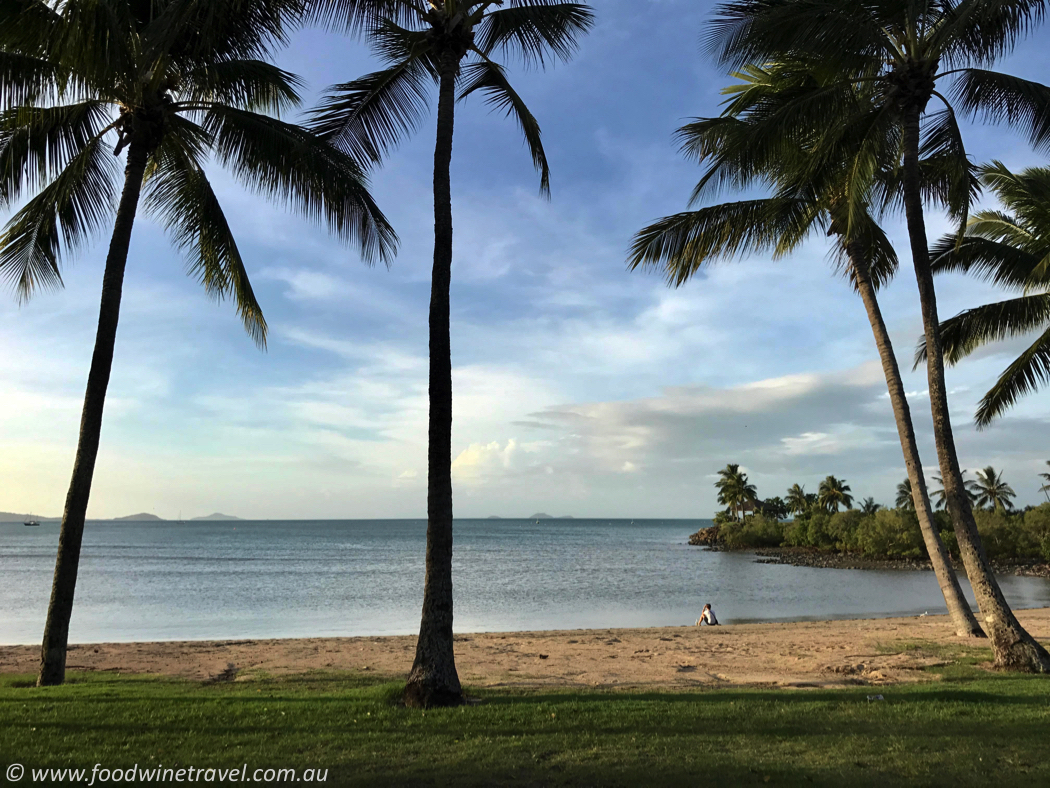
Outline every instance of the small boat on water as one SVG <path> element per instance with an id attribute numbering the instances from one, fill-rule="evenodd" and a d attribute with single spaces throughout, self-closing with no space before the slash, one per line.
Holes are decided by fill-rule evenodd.
<path id="1" fill-rule="evenodd" d="M 40 526 L 40 522 L 33 518 L 34 517 L 30 514 L 27 519 L 23 524 L 24 526 L 29 527 L 36 527 Z"/>

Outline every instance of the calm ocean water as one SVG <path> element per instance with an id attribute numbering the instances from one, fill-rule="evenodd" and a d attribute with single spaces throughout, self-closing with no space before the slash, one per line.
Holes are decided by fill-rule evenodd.
<path id="1" fill-rule="evenodd" d="M 70 637 L 75 642 L 403 634 L 417 632 L 422 594 L 425 521 L 380 521 L 141 523 L 88 522 Z M 581 520 L 535 521 L 506 519 L 456 521 L 455 575 L 457 632 L 678 625 L 694 622 L 704 602 L 711 601 L 723 622 L 891 616 L 944 611 L 933 573 L 833 570 L 759 564 L 746 554 L 711 553 L 686 544 L 688 536 L 710 521 L 656 520 Z M 58 523 L 34 528 L 0 522 L 0 644 L 38 643 L 48 601 L 58 533 Z M 1050 580 L 1006 577 L 1000 579 L 1009 601 L 1019 607 L 1050 606 Z"/>

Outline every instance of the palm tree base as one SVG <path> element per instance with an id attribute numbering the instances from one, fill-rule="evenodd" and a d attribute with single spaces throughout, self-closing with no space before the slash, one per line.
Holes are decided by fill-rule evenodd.
<path id="1" fill-rule="evenodd" d="M 59 653 L 48 655 L 42 660 L 36 686 L 38 687 L 57 686 L 64 684 L 65 672 L 65 654 L 64 650 Z"/>
<path id="2" fill-rule="evenodd" d="M 462 705 L 466 702 L 461 688 L 451 688 L 441 684 L 428 682 L 423 678 L 415 680 L 411 677 L 403 692 L 403 702 L 406 707 L 424 709 L 453 707 Z"/>
<path id="3" fill-rule="evenodd" d="M 1050 674 L 1050 653 L 1029 635 L 1025 633 L 1017 641 L 1007 647 L 996 644 L 993 667 L 998 670 L 1039 674 Z"/>

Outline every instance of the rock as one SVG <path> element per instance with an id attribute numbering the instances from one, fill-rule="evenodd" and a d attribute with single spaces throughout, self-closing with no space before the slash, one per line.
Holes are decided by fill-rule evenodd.
<path id="1" fill-rule="evenodd" d="M 696 546 L 715 547 L 721 545 L 720 536 L 720 527 L 716 525 L 698 531 L 689 537 L 689 544 Z"/>

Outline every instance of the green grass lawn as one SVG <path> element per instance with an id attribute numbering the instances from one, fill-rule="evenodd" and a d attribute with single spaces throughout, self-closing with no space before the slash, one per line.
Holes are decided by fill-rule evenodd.
<path id="1" fill-rule="evenodd" d="M 327 769 L 327 784 L 350 785 L 739 785 L 871 785 L 1030 786 L 1050 784 L 1050 678 L 987 674 L 957 662 L 938 683 L 849 690 L 563 691 L 475 691 L 482 703 L 465 708 L 420 712 L 395 706 L 399 685 L 345 673 L 207 684 L 162 679 L 75 674 L 65 686 L 38 690 L 27 677 L 0 677 L 0 770 L 19 762 L 28 769 L 20 784 L 32 784 L 30 767 L 169 767 L 230 767 L 267 768 Z M 867 696 L 878 693 L 886 699 L 869 703 Z"/>

